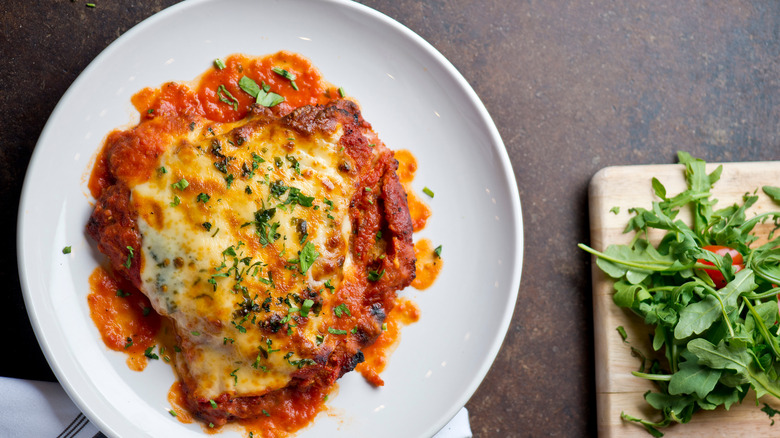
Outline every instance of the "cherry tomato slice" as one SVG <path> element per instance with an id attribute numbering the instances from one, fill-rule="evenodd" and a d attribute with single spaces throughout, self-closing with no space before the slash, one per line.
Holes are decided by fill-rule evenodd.
<path id="1" fill-rule="evenodd" d="M 716 254 L 722 257 L 729 253 L 732 259 L 732 264 L 735 268 L 735 272 L 738 272 L 744 268 L 743 256 L 735 249 L 718 245 L 703 246 L 703 249 Z M 718 289 L 725 287 L 727 282 L 720 271 L 716 269 L 703 269 L 711 278 Z M 699 259 L 698 262 L 704 264 L 714 266 L 712 263 L 705 260 Z"/>

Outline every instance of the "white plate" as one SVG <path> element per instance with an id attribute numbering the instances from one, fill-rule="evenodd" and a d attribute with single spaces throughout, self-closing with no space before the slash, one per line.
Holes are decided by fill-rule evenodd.
<path id="1" fill-rule="evenodd" d="M 21 199 L 18 240 L 20 275 L 30 319 L 50 365 L 72 399 L 103 432 L 112 436 L 203 436 L 199 424 L 184 425 L 168 414 L 167 393 L 174 379 L 171 369 L 160 360 L 140 373 L 128 370 L 124 354 L 107 350 L 88 314 L 88 277 L 102 258 L 83 230 L 92 208 L 86 181 L 94 156 L 109 131 L 138 121 L 129 98 L 140 89 L 173 80 L 188 81 L 205 71 L 215 58 L 238 52 L 259 56 L 285 49 L 302 54 L 312 60 L 326 78 L 360 100 L 364 115 L 391 149 L 410 149 L 420 161 L 414 189 L 432 188 L 436 198 L 427 200 L 434 211 L 426 229 L 418 235 L 443 245 L 444 268 L 434 286 L 424 292 L 408 289 L 402 293 L 420 304 L 421 320 L 403 330 L 401 343 L 382 376 L 387 385 L 375 390 L 354 372 L 344 377 L 329 403 L 330 413 L 321 415 L 297 436 L 432 436 L 466 403 L 487 372 L 501 344 L 510 321 L 519 288 L 523 242 L 520 203 L 513 172 L 498 131 L 473 90 L 451 64 L 424 40 L 392 19 L 359 4 L 338 0 L 195 0 L 178 4 L 144 21 L 115 41 L 87 67 L 59 102 L 44 129 L 31 160 Z M 71 255 L 62 255 L 63 246 L 73 246 Z M 239 436 L 237 431 L 226 430 L 222 436 Z"/>

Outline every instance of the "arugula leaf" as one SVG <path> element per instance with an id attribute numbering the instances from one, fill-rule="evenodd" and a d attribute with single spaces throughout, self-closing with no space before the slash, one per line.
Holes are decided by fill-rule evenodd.
<path id="1" fill-rule="evenodd" d="M 768 186 L 763 186 L 762 189 L 764 193 L 771 197 L 774 201 L 780 203 L 780 187 Z"/>
<path id="2" fill-rule="evenodd" d="M 732 282 L 718 292 L 706 296 L 703 300 L 685 307 L 680 313 L 680 320 L 675 328 L 674 335 L 676 339 L 681 340 L 695 334 L 700 334 L 707 329 L 722 315 L 728 313 L 728 309 L 736 306 L 737 299 L 740 294 L 752 291 L 755 287 L 752 270 L 746 269 L 739 272 Z"/>
<path id="3" fill-rule="evenodd" d="M 688 349 L 699 358 L 699 363 L 715 369 L 734 370 L 737 376 L 750 383 L 759 399 L 768 393 L 776 397 L 780 397 L 780 382 L 770 380 L 767 375 L 752 364 L 752 359 L 746 347 L 729 345 L 722 341 L 716 346 L 704 339 L 693 339 L 688 344 Z"/>
<path id="4" fill-rule="evenodd" d="M 712 391 L 719 380 L 723 371 L 700 365 L 696 356 L 687 351 L 681 355 L 687 359 L 679 364 L 679 370 L 671 378 L 668 389 L 670 394 L 674 395 L 685 394 L 694 394 L 703 399 Z"/>

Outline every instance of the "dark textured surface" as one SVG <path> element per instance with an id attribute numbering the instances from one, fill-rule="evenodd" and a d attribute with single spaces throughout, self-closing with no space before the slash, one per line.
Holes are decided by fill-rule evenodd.
<path id="1" fill-rule="evenodd" d="M 589 259 L 575 250 L 576 242 L 588 241 L 587 184 L 594 172 L 608 165 L 672 163 L 679 148 L 710 161 L 780 160 L 780 55 L 780 4 L 772 1 L 575 1 L 367 0 L 362 2 L 402 22 L 442 52 L 473 86 L 497 124 L 512 161 L 522 201 L 525 226 L 526 255 L 520 297 L 506 341 L 490 373 L 468 404 L 475 436 L 587 436 L 596 434 Z M 44 4 L 3 0 L 0 11 L 0 45 L 3 61 L 0 71 L 0 117 L 4 128 L 0 151 L 0 245 L 0 278 L 4 286 L 2 330 L 6 347 L 0 375 L 44 379 L 54 379 L 35 342 L 22 302 L 15 255 L 16 210 L 26 167 L 45 120 L 71 82 L 102 49 L 136 23 L 175 2 L 170 0 L 107 2 L 96 0 L 97 8 L 87 8 L 84 1 L 55 0 Z"/>

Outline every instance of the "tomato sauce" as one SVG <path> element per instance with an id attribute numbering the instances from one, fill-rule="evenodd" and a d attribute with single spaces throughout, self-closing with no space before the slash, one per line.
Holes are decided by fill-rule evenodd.
<path id="1" fill-rule="evenodd" d="M 128 353 L 127 363 L 130 369 L 141 372 L 147 365 L 147 358 L 144 353 L 148 348 L 156 344 L 156 337 L 161 324 L 160 316 L 153 311 L 148 298 L 135 288 L 129 281 L 118 279 L 113 276 L 102 267 L 97 267 L 89 279 L 91 292 L 88 298 L 91 317 L 99 331 L 106 346 L 113 350 Z"/>
<path id="2" fill-rule="evenodd" d="M 411 285 L 414 289 L 422 290 L 426 289 L 434 283 L 443 265 L 443 261 L 440 256 L 435 252 L 430 239 L 420 239 L 414 245 L 417 261 L 415 270 L 416 276 Z"/>
<path id="3" fill-rule="evenodd" d="M 401 327 L 418 321 L 420 316 L 420 311 L 415 303 L 407 299 L 396 299 L 395 307 L 389 313 L 385 323 L 383 332 L 375 342 L 362 350 L 365 358 L 364 362 L 358 365 L 355 369 L 363 375 L 366 380 L 374 386 L 384 386 L 384 382 L 379 375 L 384 369 L 388 362 L 390 356 L 397 346 L 400 340 L 400 335 Z"/>
<path id="4" fill-rule="evenodd" d="M 414 191 L 411 185 L 418 167 L 417 161 L 413 154 L 407 150 L 397 150 L 394 155 L 399 164 L 397 172 L 399 179 L 407 194 L 407 201 L 414 231 L 418 232 L 425 228 L 428 219 L 431 215 L 430 207 L 424 203 Z"/>
<path id="5" fill-rule="evenodd" d="M 181 384 L 181 382 L 177 381 L 170 388 L 167 399 L 171 407 L 169 413 L 177 418 L 181 423 L 189 424 L 193 422 L 193 417 L 186 408 L 187 404 Z"/>

